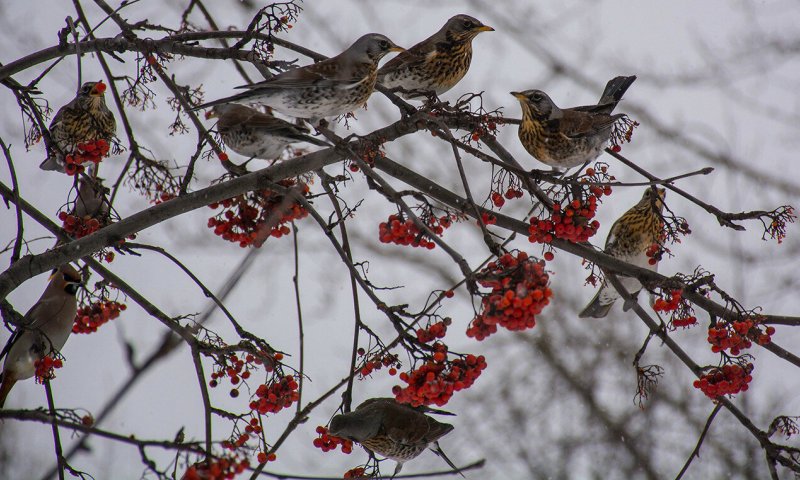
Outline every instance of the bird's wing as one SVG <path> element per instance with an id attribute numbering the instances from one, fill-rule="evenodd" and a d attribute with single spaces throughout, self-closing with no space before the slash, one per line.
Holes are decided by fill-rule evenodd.
<path id="1" fill-rule="evenodd" d="M 563 134 L 571 138 L 578 138 L 592 136 L 610 128 L 617 120 L 624 115 L 618 114 L 612 116 L 600 114 L 587 114 L 589 113 L 573 110 L 564 110 L 564 116 L 558 119 L 550 120 L 550 122 L 557 122 L 558 130 Z"/>
<path id="2" fill-rule="evenodd" d="M 408 406 L 400 404 L 396 404 L 386 408 L 385 414 L 383 420 L 383 425 L 387 436 L 394 441 L 407 445 L 428 444 L 427 438 L 430 429 L 427 416 L 423 413 L 419 412 Z"/>
<path id="3" fill-rule="evenodd" d="M 238 87 L 251 90 L 256 89 L 268 89 L 279 88 L 283 89 L 306 88 L 313 86 L 345 88 L 344 89 L 352 88 L 363 82 L 367 78 L 342 78 L 338 71 L 342 69 L 340 63 L 330 61 L 333 59 L 328 59 L 315 64 L 286 71 L 264 81 Z"/>
<path id="4" fill-rule="evenodd" d="M 428 57 L 437 53 L 435 42 L 423 41 L 402 52 L 388 62 L 379 70 L 378 75 L 381 76 L 394 73 L 402 69 L 409 68 L 419 65 L 425 62 Z"/>

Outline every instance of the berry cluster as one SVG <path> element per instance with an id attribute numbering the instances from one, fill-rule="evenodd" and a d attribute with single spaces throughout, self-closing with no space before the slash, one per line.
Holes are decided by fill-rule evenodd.
<path id="1" fill-rule="evenodd" d="M 364 361 L 363 365 L 358 368 L 359 374 L 362 379 L 372 374 L 373 370 L 379 370 L 385 367 L 390 367 L 388 373 L 393 376 L 397 373 L 396 368 L 400 366 L 397 355 L 386 353 L 382 355 L 373 355 Z M 363 348 L 359 348 L 357 351 L 358 356 L 365 356 L 366 352 Z"/>
<path id="2" fill-rule="evenodd" d="M 630 143 L 633 133 L 634 128 L 638 127 L 640 124 L 626 116 L 622 116 L 613 126 L 610 142 L 612 151 L 617 152 L 621 151 L 621 144 L 626 143 Z"/>
<path id="3" fill-rule="evenodd" d="M 422 343 L 428 343 L 436 339 L 441 339 L 445 337 L 448 326 L 453 322 L 449 317 L 437 322 L 430 324 L 425 328 L 419 328 L 416 332 L 417 339 Z"/>
<path id="4" fill-rule="evenodd" d="M 222 357 L 218 362 L 214 370 L 210 376 L 209 387 L 216 388 L 219 384 L 219 380 L 223 379 L 227 377 L 232 385 L 237 385 L 243 380 L 249 379 L 253 370 L 263 365 L 267 372 L 273 371 L 275 363 L 282 360 L 284 354 L 278 353 L 271 355 L 264 351 L 261 351 L 261 356 L 268 357 L 272 360 L 265 364 L 261 358 L 251 354 L 247 354 L 244 359 L 240 359 L 236 354 L 232 354 Z M 233 388 L 230 393 L 233 398 L 238 397 L 239 392 L 237 388 Z"/>
<path id="5" fill-rule="evenodd" d="M 604 195 L 611 195 L 611 187 L 602 188 L 597 186 L 590 186 L 589 191 L 589 196 L 584 200 L 575 199 L 563 206 L 559 203 L 554 204 L 550 217 L 546 219 L 530 218 L 529 241 L 533 243 L 543 243 L 548 244 L 552 242 L 553 238 L 561 238 L 576 243 L 585 242 L 596 233 L 600 225 L 597 220 L 592 220 L 596 213 L 598 200 Z"/>
<path id="6" fill-rule="evenodd" d="M 371 478 L 366 475 L 366 469 L 363 467 L 356 467 L 345 472 L 342 478 L 345 479 L 352 479 Z"/>
<path id="7" fill-rule="evenodd" d="M 710 398 L 714 399 L 715 397 L 725 395 L 732 395 L 748 389 L 748 385 L 752 380 L 751 373 L 754 367 L 752 363 L 748 363 L 743 366 L 736 364 L 729 364 L 719 368 L 716 367 L 693 382 L 693 386 L 699 389 Z"/>
<path id="8" fill-rule="evenodd" d="M 434 404 L 440 406 L 445 405 L 456 391 L 462 390 L 470 387 L 481 373 L 487 367 L 484 356 L 467 355 L 462 358 L 457 358 L 451 361 L 447 360 L 447 347 L 440 342 L 433 345 L 435 354 L 421 366 L 409 372 L 402 372 L 399 376 L 400 380 L 406 383 L 407 387 L 393 386 L 392 391 L 397 401 L 415 406 Z"/>
<path id="9" fill-rule="evenodd" d="M 523 192 L 520 188 L 510 187 L 503 193 L 496 191 L 491 191 L 490 198 L 493 204 L 498 208 L 502 208 L 506 200 L 512 200 L 510 199 L 520 198 L 523 196 Z"/>
<path id="10" fill-rule="evenodd" d="M 690 304 L 682 298 L 682 290 L 673 290 L 667 293 L 668 297 L 658 298 L 654 301 L 653 306 L 654 311 L 659 312 L 672 312 L 671 317 L 671 323 L 674 328 L 683 327 L 685 328 L 697 324 L 697 319 Z"/>
<path id="11" fill-rule="evenodd" d="M 758 323 L 751 319 L 746 319 L 741 321 L 736 321 L 729 323 L 724 323 L 720 322 L 715 325 L 710 327 L 708 333 L 708 342 L 712 345 L 711 350 L 715 353 L 729 350 L 731 355 L 738 356 L 742 350 L 750 348 L 753 340 L 760 345 L 765 345 L 771 342 L 771 337 L 775 331 L 774 327 L 768 326 L 762 331 L 759 327 Z"/>
<path id="12" fill-rule="evenodd" d="M 326 427 L 322 426 L 318 426 L 315 431 L 320 436 L 314 439 L 313 444 L 316 448 L 320 448 L 324 453 L 335 449 L 340 445 L 343 453 L 348 454 L 352 453 L 353 442 L 350 440 L 332 435 L 330 435 Z"/>
<path id="13" fill-rule="evenodd" d="M 59 369 L 63 367 L 63 362 L 61 358 L 54 358 L 49 355 L 47 355 L 39 359 L 34 362 L 35 372 L 35 378 L 36 382 L 42 384 L 46 381 L 55 378 L 55 369 Z"/>
<path id="14" fill-rule="evenodd" d="M 422 232 L 412 219 L 403 220 L 402 216 L 393 214 L 389 216 L 388 221 L 380 223 L 379 228 L 379 240 L 383 243 L 393 243 L 399 245 L 409 245 L 413 247 L 420 247 L 430 249 L 435 248 L 436 244 L 432 241 L 426 238 L 426 233 Z M 442 236 L 443 232 L 452 225 L 453 220 L 450 215 L 445 215 L 441 217 L 437 217 L 434 215 L 425 215 L 420 218 L 437 236 Z"/>
<path id="15" fill-rule="evenodd" d="M 377 141 L 379 142 L 371 143 L 367 142 L 360 146 L 356 152 L 359 156 L 369 167 L 374 168 L 376 159 L 383 159 L 385 156 L 385 152 L 383 146 L 384 141 Z M 351 172 L 357 172 L 361 169 L 355 161 L 350 161 L 347 166 Z"/>
<path id="16" fill-rule="evenodd" d="M 497 219 L 494 215 L 487 212 L 483 212 L 482 214 L 481 212 L 481 219 L 484 225 L 492 225 L 497 223 Z M 480 225 L 480 222 L 477 223 Z"/>
<path id="17" fill-rule="evenodd" d="M 111 320 L 118 318 L 121 312 L 128 307 L 124 304 L 104 299 L 95 302 L 87 306 L 80 307 L 77 312 L 71 332 L 78 334 L 86 334 L 96 332 L 99 327 Z"/>
<path id="18" fill-rule="evenodd" d="M 66 233 L 75 238 L 81 238 L 90 234 L 98 230 L 101 226 L 101 222 L 97 219 L 90 216 L 79 217 L 69 214 L 62 210 L 57 217 L 62 221 L 62 227 Z"/>
<path id="19" fill-rule="evenodd" d="M 664 254 L 671 254 L 669 249 L 662 245 L 658 243 L 654 243 L 648 247 L 645 253 L 648 258 L 648 265 L 655 265 L 662 259 Z"/>
<path id="20" fill-rule="evenodd" d="M 549 276 L 544 269 L 544 263 L 528 256 L 527 252 L 504 253 L 497 261 L 490 263 L 478 273 L 478 281 L 484 287 L 491 288 L 492 292 L 483 296 L 481 312 L 473 321 L 467 331 L 467 336 L 481 340 L 497 331 L 497 325 L 515 331 L 533 328 L 536 323 L 535 318 L 549 302 L 552 292 L 548 287 Z"/>
<path id="21" fill-rule="evenodd" d="M 254 399 L 250 402 L 249 406 L 252 411 L 256 411 L 262 415 L 268 413 L 276 413 L 284 408 L 288 408 L 299 399 L 298 384 L 294 376 L 290 375 L 286 375 L 277 381 L 274 381 L 269 384 L 262 384 L 257 387 Z"/>
<path id="22" fill-rule="evenodd" d="M 213 229 L 214 233 L 228 241 L 238 243 L 242 247 L 253 246 L 259 248 L 270 236 L 278 238 L 289 234 L 291 230 L 286 224 L 298 219 L 304 218 L 309 214 L 298 202 L 285 202 L 285 195 L 269 190 L 251 192 L 216 203 L 211 203 L 209 207 L 215 209 L 222 207 L 223 211 L 208 219 L 208 227 Z M 289 188 L 295 186 L 295 181 L 290 179 L 277 182 L 283 186 Z M 299 184 L 300 190 L 304 196 L 309 196 L 309 187 L 305 184 Z M 266 225 L 271 221 L 273 225 L 270 231 L 266 231 Z M 277 218 L 271 219 L 275 214 Z"/>
<path id="23" fill-rule="evenodd" d="M 199 462 L 189 467 L 183 475 L 181 480 L 225 480 L 232 479 L 237 475 L 245 471 L 249 466 L 249 460 L 245 459 L 239 460 L 234 456 Z"/>
<path id="24" fill-rule="evenodd" d="M 82 173 L 84 170 L 83 163 L 92 161 L 95 165 L 99 164 L 103 157 L 109 155 L 110 147 L 107 141 L 103 139 L 98 140 L 77 145 L 73 151 L 65 156 L 65 172 L 71 176 Z"/>
<path id="25" fill-rule="evenodd" d="M 269 462 L 273 462 L 277 459 L 277 455 L 273 452 L 272 452 L 268 454 L 267 453 L 262 451 L 257 454 L 257 461 L 261 464 L 263 464 Z"/>

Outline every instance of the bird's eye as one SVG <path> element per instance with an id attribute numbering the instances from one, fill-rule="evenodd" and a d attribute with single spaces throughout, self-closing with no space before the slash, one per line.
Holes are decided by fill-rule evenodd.
<path id="1" fill-rule="evenodd" d="M 82 89 L 82 93 L 87 94 L 90 92 L 91 88 L 92 87 L 86 86 L 85 85 Z"/>
<path id="2" fill-rule="evenodd" d="M 540 101 L 544 98 L 543 97 L 541 93 L 534 93 L 531 97 L 532 100 L 536 102 Z"/>
<path id="3" fill-rule="evenodd" d="M 465 29 L 472 29 L 475 25 L 474 23 L 468 20 L 464 20 L 462 24 Z"/>
<path id="4" fill-rule="evenodd" d="M 389 42 L 382 40 L 379 44 L 381 48 L 381 49 L 386 50 L 390 48 Z"/>

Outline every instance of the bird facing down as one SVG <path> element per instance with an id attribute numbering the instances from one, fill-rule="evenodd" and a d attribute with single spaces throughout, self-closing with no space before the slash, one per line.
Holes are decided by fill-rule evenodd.
<path id="1" fill-rule="evenodd" d="M 432 443 L 439 451 L 431 449 L 443 458 L 454 470 L 458 471 L 457 467 L 447 458 L 438 446 L 438 440 L 454 429 L 452 425 L 440 422 L 424 413 L 446 413 L 422 407 L 412 407 L 398 402 L 392 398 L 373 398 L 363 402 L 354 411 L 334 416 L 331 420 L 329 434 L 349 439 L 358 443 L 373 452 L 398 462 L 395 475 L 400 471 L 403 463 L 420 455 Z"/>
<path id="2" fill-rule="evenodd" d="M 246 157 L 270 160 L 280 157 L 288 145 L 298 142 L 306 142 L 320 146 L 330 146 L 325 142 L 317 139 L 309 135 L 306 128 L 258 111 L 258 110 L 242 105 L 232 103 L 213 106 L 206 114 L 206 118 L 218 118 L 217 128 L 225 144 L 235 152 Z"/>
<path id="3" fill-rule="evenodd" d="M 635 80 L 636 76 L 616 77 L 609 81 L 597 105 L 560 109 L 547 94 L 540 90 L 528 90 L 521 92 L 511 92 L 520 102 L 522 109 L 522 120 L 518 132 L 519 139 L 526 150 L 539 161 L 555 168 L 571 168 L 596 159 L 603 151 L 611 137 L 614 124 L 627 115 L 611 114 L 625 92 Z"/>
<path id="4" fill-rule="evenodd" d="M 658 263 L 650 265 L 650 258 L 646 255 L 647 249 L 658 241 L 663 229 L 663 223 L 661 217 L 666 190 L 662 188 L 657 188 L 657 195 L 653 188 L 647 188 L 639 202 L 625 213 L 613 224 L 607 237 L 604 252 L 622 261 L 653 271 L 657 271 Z M 597 318 L 605 317 L 616 300 L 620 295 L 614 287 L 604 281 L 602 286 L 594 297 L 578 316 L 582 318 L 592 317 Z M 636 278 L 619 276 L 619 280 L 628 292 L 635 296 L 643 286 Z M 628 310 L 629 306 L 623 309 Z"/>
<path id="5" fill-rule="evenodd" d="M 460 14 L 450 18 L 441 29 L 428 38 L 410 48 L 385 64 L 378 72 L 378 81 L 387 88 L 400 88 L 407 91 L 432 91 L 439 95 L 449 90 L 463 78 L 469 69 L 472 55 L 472 41 L 480 32 L 495 31 L 469 15 Z M 418 93 L 401 93 L 407 99 L 422 95 Z"/>
<path id="6" fill-rule="evenodd" d="M 79 144 L 89 143 L 102 139 L 110 144 L 116 132 L 116 123 L 113 115 L 106 105 L 104 94 L 107 86 L 101 81 L 96 82 L 84 82 L 74 99 L 59 109 L 50 124 L 49 129 L 51 139 L 58 151 L 50 151 L 48 157 L 40 165 L 40 169 L 65 172 L 65 155 L 73 152 Z"/>
<path id="7" fill-rule="evenodd" d="M 354 110 L 365 103 L 373 91 L 377 75 L 377 64 L 389 52 L 404 51 L 385 36 L 377 33 L 371 33 L 363 36 L 354 42 L 348 49 L 336 56 L 311 65 L 301 67 L 278 74 L 264 81 L 236 88 L 248 89 L 245 92 L 201 105 L 194 109 L 199 109 L 227 103 L 256 103 L 268 106 L 281 113 L 300 118 L 320 118 L 338 116 Z"/>
<path id="8" fill-rule="evenodd" d="M 79 178 L 78 183 L 77 197 L 71 215 L 79 218 L 92 217 L 102 221 L 108 219 L 110 212 L 110 206 L 109 201 L 106 196 L 108 189 L 102 183 L 102 179 L 98 177 L 92 177 L 87 175 Z"/>
<path id="9" fill-rule="evenodd" d="M 61 350 L 70 335 L 77 311 L 76 293 L 81 284 L 80 273 L 69 264 L 65 264 L 54 271 L 47 286 L 39 299 L 25 315 L 21 326 L 14 332 L 0 355 L 6 354 L 0 387 L 0 408 L 3 407 L 6 397 L 16 381 L 30 378 L 36 373 L 35 363 L 45 356 Z"/>

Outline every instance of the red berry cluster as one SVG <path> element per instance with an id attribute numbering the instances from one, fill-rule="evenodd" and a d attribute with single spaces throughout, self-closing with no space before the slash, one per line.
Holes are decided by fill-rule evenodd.
<path id="1" fill-rule="evenodd" d="M 208 227 L 213 229 L 214 233 L 228 241 L 238 243 L 242 247 L 252 246 L 259 247 L 266 241 L 269 236 L 278 238 L 289 234 L 291 230 L 287 224 L 294 220 L 305 218 L 309 213 L 298 203 L 294 202 L 288 205 L 284 205 L 284 195 L 270 190 L 251 192 L 216 203 L 211 203 L 209 207 L 215 209 L 221 206 L 224 210 L 208 220 Z M 274 214 L 280 215 L 270 231 L 265 231 L 267 223 Z M 285 187 L 291 187 L 296 183 L 292 180 L 285 180 L 278 183 Z M 301 191 L 304 196 L 309 196 L 309 187 L 302 183 Z M 279 207 L 283 209 L 276 212 Z"/>
<path id="2" fill-rule="evenodd" d="M 670 252 L 669 249 L 657 243 L 654 243 L 648 247 L 645 253 L 648 258 L 649 265 L 655 265 L 662 259 L 664 254 Z"/>
<path id="3" fill-rule="evenodd" d="M 286 375 L 279 380 L 268 384 L 262 384 L 257 387 L 255 398 L 250 402 L 249 406 L 252 411 L 256 411 L 262 415 L 269 413 L 276 413 L 284 408 L 288 408 L 299 399 L 298 384 L 294 376 L 290 375 Z"/>
<path id="4" fill-rule="evenodd" d="M 75 216 L 63 211 L 59 213 L 58 217 L 62 222 L 62 227 L 66 233 L 75 238 L 81 238 L 90 234 L 98 230 L 101 226 L 101 222 L 97 219 L 90 216 L 80 217 Z"/>
<path id="5" fill-rule="evenodd" d="M 245 459 L 239 460 L 234 456 L 215 459 L 208 462 L 203 461 L 195 464 L 188 468 L 180 480 L 228 480 L 245 471 L 249 466 L 249 460 Z"/>
<path id="6" fill-rule="evenodd" d="M 68 175 L 73 176 L 84 171 L 83 163 L 91 161 L 95 164 L 99 164 L 103 157 L 108 155 L 110 147 L 107 141 L 103 139 L 98 140 L 77 145 L 72 153 L 65 155 L 65 171 Z"/>
<path id="7" fill-rule="evenodd" d="M 441 343 L 435 343 L 434 348 L 434 355 L 419 368 L 408 372 L 400 372 L 399 379 L 407 384 L 405 388 L 397 385 L 391 389 L 397 401 L 415 406 L 434 404 L 440 406 L 445 405 L 452 396 L 454 392 L 469 388 L 487 366 L 483 356 L 467 355 L 462 358 L 457 358 L 451 361 L 447 360 L 447 347 Z"/>
<path id="8" fill-rule="evenodd" d="M 487 212 L 483 212 L 481 215 L 481 219 L 484 225 L 492 225 L 497 223 L 497 217 Z"/>
<path id="9" fill-rule="evenodd" d="M 506 200 L 512 200 L 510 199 L 520 198 L 523 196 L 523 192 L 520 188 L 510 187 L 502 194 L 500 192 L 494 191 L 490 194 L 490 198 L 493 204 L 498 208 L 502 208 Z"/>
<path id="10" fill-rule="evenodd" d="M 280 362 L 283 358 L 283 354 L 279 353 L 272 355 L 262 350 L 261 354 L 266 357 L 270 357 L 273 360 L 264 364 L 261 358 L 251 354 L 247 354 L 244 359 L 240 359 L 235 353 L 221 358 L 211 375 L 211 379 L 208 384 L 212 388 L 216 388 L 219 384 L 219 379 L 229 378 L 232 385 L 237 385 L 243 380 L 249 379 L 253 370 L 263 365 L 267 372 L 273 371 L 276 362 Z M 238 389 L 234 388 L 230 393 L 233 398 L 238 397 Z"/>
<path id="11" fill-rule="evenodd" d="M 77 312 L 71 332 L 78 334 L 86 334 L 96 332 L 99 327 L 111 320 L 118 318 L 121 312 L 127 309 L 127 305 L 105 299 L 93 303 L 87 306 L 80 307 Z"/>
<path id="12" fill-rule="evenodd" d="M 544 269 L 544 263 L 520 251 L 515 254 L 506 252 L 494 262 L 490 263 L 478 273 L 478 281 L 483 286 L 492 289 L 491 293 L 483 296 L 481 312 L 473 321 L 467 331 L 467 336 L 482 340 L 496 331 L 496 325 L 515 331 L 533 328 L 536 322 L 535 318 L 549 302 L 552 292 L 548 287 L 549 276 Z"/>
<path id="13" fill-rule="evenodd" d="M 709 397 L 713 399 L 718 396 L 727 395 L 733 395 L 748 389 L 748 385 L 752 380 L 751 373 L 754 367 L 752 363 L 748 363 L 743 366 L 736 364 L 729 364 L 719 368 L 714 368 L 710 371 L 694 381 L 693 386 L 699 389 Z"/>
<path id="14" fill-rule="evenodd" d="M 345 479 L 352 479 L 371 478 L 366 476 L 366 469 L 363 467 L 356 467 L 345 472 L 342 478 Z"/>
<path id="15" fill-rule="evenodd" d="M 751 319 L 746 319 L 741 321 L 736 321 L 729 323 L 719 323 L 709 328 L 708 337 L 708 342 L 712 345 L 711 350 L 716 353 L 730 349 L 730 354 L 736 356 L 740 354 L 741 350 L 747 349 L 752 346 L 751 340 L 760 345 L 765 345 L 771 342 L 771 337 L 776 330 L 770 326 L 766 327 L 764 331 L 760 329 L 758 323 Z"/>
<path id="16" fill-rule="evenodd" d="M 268 454 L 267 453 L 262 451 L 257 454 L 257 461 L 261 464 L 263 464 L 269 462 L 273 462 L 277 459 L 277 455 L 273 452 L 272 452 Z"/>
<path id="17" fill-rule="evenodd" d="M 385 158 L 385 152 L 383 148 L 383 144 L 386 140 L 382 140 L 374 143 L 364 143 L 356 152 L 364 162 L 371 168 L 375 166 L 375 160 Z M 347 166 L 351 172 L 357 172 L 361 169 L 354 161 L 350 161 Z"/>
<path id="18" fill-rule="evenodd" d="M 388 221 L 380 223 L 379 228 L 379 240 L 383 243 L 393 243 L 399 245 L 409 245 L 413 247 L 420 247 L 430 249 L 435 248 L 436 244 L 432 241 L 426 238 L 427 234 L 422 232 L 411 218 L 405 220 L 399 215 L 394 214 L 389 216 Z M 438 217 L 430 215 L 425 218 L 420 218 L 435 234 L 441 237 L 445 229 L 449 228 L 452 224 L 452 218 L 448 215 Z"/>
<path id="19" fill-rule="evenodd" d="M 474 142 L 478 142 L 483 137 L 487 135 L 494 137 L 496 135 L 497 129 L 496 117 L 488 115 L 483 115 L 481 118 L 481 123 L 470 132 L 468 139 Z"/>
<path id="20" fill-rule="evenodd" d="M 697 323 L 697 318 L 693 314 L 693 310 L 688 302 L 682 299 L 682 290 L 673 290 L 667 293 L 670 297 L 658 298 L 653 302 L 653 309 L 657 312 L 673 312 L 671 316 L 671 323 L 674 328 L 681 327 L 689 327 Z"/>
<path id="21" fill-rule="evenodd" d="M 364 361 L 364 364 L 358 369 L 359 374 L 362 379 L 372 374 L 373 370 L 379 370 L 385 367 L 390 367 L 388 373 L 393 376 L 397 373 L 396 367 L 400 366 L 397 355 L 386 353 L 382 355 L 374 355 Z M 359 348 L 357 351 L 358 356 L 365 356 L 366 352 L 363 348 Z"/>
<path id="22" fill-rule="evenodd" d="M 611 187 L 602 188 L 597 186 L 590 186 L 589 190 L 590 194 L 586 200 L 575 199 L 563 206 L 557 203 L 553 205 L 553 209 L 550 217 L 542 220 L 535 217 L 530 218 L 529 236 L 528 240 L 533 243 L 543 243 L 548 244 L 552 242 L 553 238 L 560 238 L 576 243 L 585 242 L 596 233 L 600 225 L 597 220 L 592 220 L 596 214 L 597 202 L 602 196 L 611 194 Z"/>
<path id="23" fill-rule="evenodd" d="M 55 379 L 55 369 L 59 369 L 63 367 L 63 362 L 61 358 L 55 358 L 55 359 L 48 355 L 47 355 L 39 359 L 34 362 L 36 382 L 42 384 L 47 380 Z"/>
<path id="24" fill-rule="evenodd" d="M 313 440 L 313 444 L 316 448 L 320 448 L 324 452 L 335 450 L 340 445 L 343 453 L 348 454 L 352 453 L 353 442 L 350 440 L 329 434 L 327 428 L 323 426 L 318 426 L 316 429 L 316 433 L 321 435 Z"/>
<path id="25" fill-rule="evenodd" d="M 430 324 L 425 328 L 419 328 L 416 332 L 417 339 L 422 343 L 428 343 L 436 339 L 440 339 L 445 337 L 448 326 L 453 322 L 449 317 L 438 322 Z"/>

